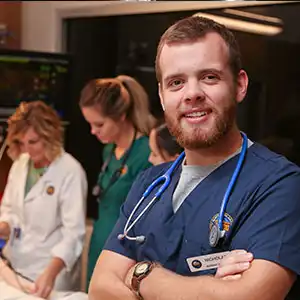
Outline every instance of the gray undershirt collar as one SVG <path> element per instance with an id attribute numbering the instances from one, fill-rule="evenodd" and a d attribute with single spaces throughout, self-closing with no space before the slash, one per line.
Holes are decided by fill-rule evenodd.
<path id="1" fill-rule="evenodd" d="M 199 183 L 215 170 L 227 161 L 235 156 L 241 152 L 241 146 L 237 151 L 228 157 L 224 160 L 212 165 L 207 166 L 189 165 L 185 165 L 185 159 L 183 160 L 182 165 L 182 169 L 178 183 L 173 195 L 173 200 L 172 198 L 173 206 L 173 210 L 175 214 L 177 211 L 187 197 Z M 248 148 L 252 146 L 253 142 L 248 139 Z"/>

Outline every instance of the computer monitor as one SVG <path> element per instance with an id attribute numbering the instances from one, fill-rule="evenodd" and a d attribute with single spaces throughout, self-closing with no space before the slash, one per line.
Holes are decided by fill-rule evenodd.
<path id="1" fill-rule="evenodd" d="M 22 101 L 30 101 L 41 100 L 55 108 L 63 120 L 67 121 L 66 110 L 69 97 L 69 85 L 70 67 L 71 63 L 69 55 L 51 53 L 35 52 L 12 50 L 0 49 L 0 118 L 4 119 L 11 115 Z"/>

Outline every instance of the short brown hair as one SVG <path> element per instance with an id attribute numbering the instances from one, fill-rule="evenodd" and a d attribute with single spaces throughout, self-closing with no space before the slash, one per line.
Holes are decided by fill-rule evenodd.
<path id="1" fill-rule="evenodd" d="M 31 102 L 22 102 L 16 110 L 16 111 L 8 120 L 8 132 L 7 137 L 8 153 L 11 158 L 14 159 L 18 158 L 21 153 L 19 142 L 19 139 L 30 127 L 42 138 L 46 148 L 46 157 L 52 162 L 61 152 L 63 141 L 63 127 L 60 118 L 54 109 L 41 101 L 33 101 Z"/>
<path id="2" fill-rule="evenodd" d="M 235 79 L 241 69 L 241 57 L 239 47 L 237 42 L 233 33 L 229 30 L 223 25 L 218 23 L 213 20 L 207 18 L 195 16 L 191 16 L 178 21 L 174 24 L 168 28 L 162 36 L 158 45 L 155 65 L 156 71 L 156 75 L 158 82 L 161 82 L 161 75 L 160 62 L 159 62 L 162 50 L 165 45 L 169 45 L 178 43 L 194 42 L 203 37 L 210 32 L 215 32 L 219 34 L 225 41 L 229 48 L 229 63 Z"/>
<path id="3" fill-rule="evenodd" d="M 91 107 L 96 106 L 100 107 L 104 116 L 111 118 L 116 121 L 120 119 L 125 114 L 127 119 L 131 122 L 136 129 L 144 134 L 149 135 L 150 131 L 153 127 L 155 123 L 155 119 L 150 112 L 148 95 L 143 87 L 132 77 L 124 75 L 121 75 L 115 78 L 110 78 L 96 79 L 92 80 L 86 84 L 81 93 L 79 104 L 81 108 L 86 107 Z"/>

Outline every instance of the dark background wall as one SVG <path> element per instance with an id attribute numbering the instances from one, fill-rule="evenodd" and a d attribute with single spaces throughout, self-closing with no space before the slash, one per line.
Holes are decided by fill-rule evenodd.
<path id="1" fill-rule="evenodd" d="M 67 52 L 71 54 L 73 62 L 73 70 L 71 80 L 71 96 L 69 108 L 69 116 L 70 124 L 67 133 L 67 150 L 80 160 L 87 171 L 90 185 L 94 183 L 101 166 L 101 154 L 102 146 L 89 132 L 89 127 L 83 119 L 78 106 L 80 91 L 84 84 L 90 79 L 100 77 L 111 77 L 123 73 L 136 77 L 145 87 L 150 95 L 152 112 L 158 117 L 162 116 L 157 93 L 157 86 L 154 70 L 154 63 L 157 44 L 160 36 L 167 27 L 179 19 L 196 12 L 175 12 L 139 15 L 134 15 L 88 18 L 68 19 L 65 23 L 67 35 Z M 246 131 L 251 139 L 258 141 L 263 141 L 267 140 L 271 148 L 276 144 L 278 133 L 282 136 L 293 140 L 293 153 L 291 157 L 295 162 L 300 163 L 300 152 L 298 152 L 300 109 L 300 57 L 300 36 L 296 31 L 298 19 L 296 11 L 300 12 L 300 5 L 277 5 L 255 8 L 243 8 L 243 10 L 281 17 L 285 23 L 284 33 L 278 36 L 270 37 L 242 32 L 235 32 L 240 45 L 243 58 L 243 64 L 250 78 L 249 94 L 239 108 L 238 121 L 242 130 Z M 96 202 L 90 196 L 88 206 L 88 215 L 92 217 L 96 207 Z M 221 10 L 211 12 L 222 14 Z"/>
<path id="2" fill-rule="evenodd" d="M 0 48 L 19 49 L 21 44 L 21 1 L 14 1 L 12 4 L 7 1 L 0 1 L 0 24 L 6 25 L 6 30 L 2 31 L 0 29 Z M 0 200 L 6 184 L 8 172 L 12 164 L 12 162 L 7 155 L 5 151 L 0 163 Z M 1 129 L 5 123 L 3 120 L 0 120 L 0 138 L 2 134 Z M 2 145 L 1 140 L 0 145 Z"/>

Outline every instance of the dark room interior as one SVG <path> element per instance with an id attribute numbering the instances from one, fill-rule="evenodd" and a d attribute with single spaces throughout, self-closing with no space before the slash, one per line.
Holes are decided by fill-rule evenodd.
<path id="1" fill-rule="evenodd" d="M 81 88 L 90 78 L 111 77 L 124 73 L 134 77 L 140 81 L 150 95 L 152 112 L 159 118 L 163 116 L 159 102 L 154 67 L 156 48 L 160 36 L 167 27 L 179 19 L 196 13 L 199 11 L 183 11 L 151 14 L 123 15 L 99 17 L 66 19 L 65 26 L 67 39 L 65 51 L 71 55 L 72 61 L 71 84 L 68 115 L 70 123 L 67 133 L 66 148 L 80 160 L 89 173 L 89 182 L 95 182 L 97 174 L 101 165 L 101 146 L 95 138 L 89 134 L 89 127 L 83 119 L 79 110 L 78 103 Z M 300 75 L 300 34 L 298 30 L 300 21 L 298 15 L 300 8 L 300 3 L 235 8 L 235 10 L 279 19 L 284 30 L 278 35 L 266 35 L 234 30 L 240 46 L 243 60 L 243 66 L 250 78 L 250 83 L 247 97 L 239 107 L 238 122 L 241 129 L 245 131 L 252 140 L 261 141 L 273 150 L 283 153 L 296 163 L 300 164 L 299 147 L 300 91 L 299 85 Z M 228 17 L 230 13 L 223 9 L 206 11 L 205 13 Z M 93 201 L 89 201 L 89 215 L 93 212 Z M 239 19 L 248 20 L 248 16 L 240 16 Z M 261 20 L 260 24 L 265 24 L 266 20 Z"/>

